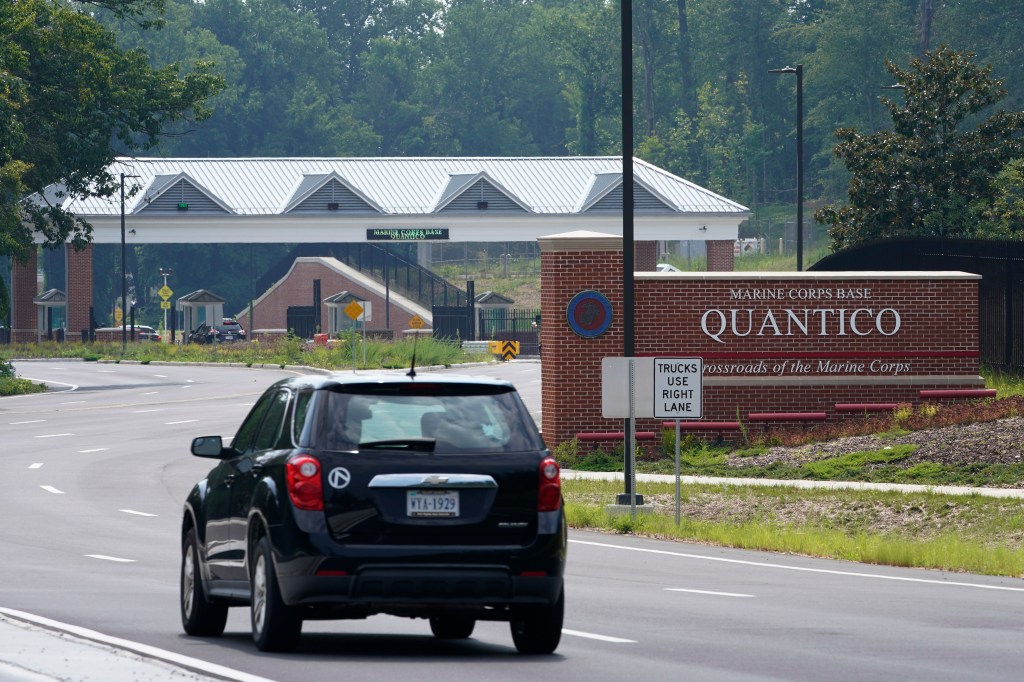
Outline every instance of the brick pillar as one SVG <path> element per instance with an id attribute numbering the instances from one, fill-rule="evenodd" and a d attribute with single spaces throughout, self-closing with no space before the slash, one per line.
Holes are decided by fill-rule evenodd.
<path id="1" fill-rule="evenodd" d="M 634 244 L 634 269 L 638 272 L 652 272 L 656 270 L 658 255 L 658 241 L 636 241 Z"/>
<path id="2" fill-rule="evenodd" d="M 38 311 L 32 299 L 39 294 L 37 275 L 37 254 L 36 249 L 32 247 L 28 260 L 23 264 L 16 261 L 12 262 L 11 289 L 12 342 L 37 342 Z"/>
<path id="3" fill-rule="evenodd" d="M 729 272 L 734 271 L 734 241 L 730 240 L 706 240 L 707 262 L 707 271 Z"/>
<path id="4" fill-rule="evenodd" d="M 67 299 L 67 340 L 80 340 L 82 330 L 90 327 L 89 310 L 93 300 L 93 246 L 90 242 L 82 251 L 75 251 L 71 244 L 66 245 L 67 273 L 66 289 Z"/>
<path id="5" fill-rule="evenodd" d="M 622 295 L 622 238 L 617 236 L 588 232 L 575 232 L 538 238 L 541 254 L 541 302 L 542 314 L 541 339 L 543 352 L 542 375 L 542 429 L 546 444 L 551 448 L 574 437 L 578 431 L 608 430 L 615 428 L 616 421 L 601 417 L 601 358 L 605 356 L 621 356 L 623 350 Z M 585 338 L 576 334 L 567 322 L 567 307 L 574 295 L 587 290 L 599 291 L 610 301 L 613 321 L 607 331 L 594 338 Z"/>

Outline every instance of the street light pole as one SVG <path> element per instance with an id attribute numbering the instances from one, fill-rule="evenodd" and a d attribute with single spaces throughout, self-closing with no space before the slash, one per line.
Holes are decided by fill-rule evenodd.
<path id="1" fill-rule="evenodd" d="M 121 321 L 122 331 L 122 356 L 126 352 L 127 334 L 126 314 L 127 300 L 126 267 L 126 230 L 125 207 L 125 178 L 137 178 L 140 176 L 120 173 L 120 222 L 121 254 L 120 258 L 121 264 L 121 301 L 122 317 Z"/>
<path id="2" fill-rule="evenodd" d="M 797 203 L 796 207 L 797 215 L 796 239 L 797 245 L 797 271 L 802 271 L 803 267 L 803 69 L 802 64 L 798 64 L 794 67 L 787 67 L 780 69 L 770 69 L 768 73 L 791 73 L 797 76 L 797 122 L 796 126 L 797 138 Z"/>

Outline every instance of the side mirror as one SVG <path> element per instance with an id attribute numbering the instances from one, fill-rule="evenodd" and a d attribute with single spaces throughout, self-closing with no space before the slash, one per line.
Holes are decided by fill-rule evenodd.
<path id="1" fill-rule="evenodd" d="M 221 436 L 209 436 L 205 437 L 198 437 L 192 440 L 191 451 L 194 456 L 209 458 L 221 458 L 223 455 L 223 442 Z"/>

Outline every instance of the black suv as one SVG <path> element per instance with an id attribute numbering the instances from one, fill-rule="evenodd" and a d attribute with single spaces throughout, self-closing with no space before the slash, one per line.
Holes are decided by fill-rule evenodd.
<path id="1" fill-rule="evenodd" d="M 545 654 L 555 650 L 560 640 L 564 607 L 563 576 L 568 542 L 558 469 L 514 387 L 509 382 L 439 375 L 426 380 L 399 374 L 345 374 L 316 377 L 295 377 L 276 382 L 260 397 L 228 447 L 219 436 L 196 438 L 191 445 L 193 455 L 221 460 L 187 497 L 182 524 L 181 613 L 184 630 L 191 635 L 221 635 L 229 606 L 250 606 L 253 640 L 261 650 L 288 650 L 297 644 L 304 619 L 361 619 L 378 613 L 428 619 L 434 636 L 451 639 L 471 637 L 476 620 L 509 621 L 513 640 L 520 653 Z"/>

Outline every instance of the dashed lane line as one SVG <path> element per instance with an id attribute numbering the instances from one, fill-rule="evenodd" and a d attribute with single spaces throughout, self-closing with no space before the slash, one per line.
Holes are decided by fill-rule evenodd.
<path id="1" fill-rule="evenodd" d="M 94 448 L 77 451 L 81 454 L 85 454 L 97 452 L 109 450 L 109 448 L 105 447 L 98 448 Z"/>
<path id="2" fill-rule="evenodd" d="M 31 464 L 28 468 L 31 469 L 37 469 L 42 468 L 44 464 L 40 462 L 39 462 Z"/>
<path id="3" fill-rule="evenodd" d="M 76 434 L 70 433 L 59 433 L 55 434 L 49 434 L 37 435 L 33 437 L 39 439 L 45 438 L 49 438 L 64 437 L 73 436 Z"/>
<path id="4" fill-rule="evenodd" d="M 692 589 L 682 588 L 665 588 L 665 591 L 697 594 L 715 596 L 733 597 L 742 598 L 754 598 L 756 595 L 749 594 L 712 591 Z"/>
<path id="5" fill-rule="evenodd" d="M 30 420 L 14 422 L 10 422 L 9 425 L 22 425 L 27 424 L 42 423 L 48 421 L 44 419 L 40 419 L 38 420 Z"/>
<path id="6" fill-rule="evenodd" d="M 627 639 L 573 630 L 563 628 L 562 633 L 567 635 L 612 643 L 637 643 L 636 640 Z"/>
<path id="7" fill-rule="evenodd" d="M 165 425 L 174 425 L 190 423 L 194 423 L 200 421 L 197 419 L 187 419 L 189 420 L 184 420 L 168 422 L 165 422 Z"/>
<path id="8" fill-rule="evenodd" d="M 52 486 L 48 485 L 41 485 L 40 487 L 44 490 L 53 494 L 57 494 L 62 495 L 66 493 Z"/>
<path id="9" fill-rule="evenodd" d="M 84 557 L 114 562 L 119 563 L 135 563 L 137 560 L 104 555 L 92 554 L 88 554 Z"/>
<path id="10" fill-rule="evenodd" d="M 134 410 L 133 413 L 138 414 L 150 413 L 162 411 L 159 409 L 147 409 L 145 410 Z"/>
<path id="11" fill-rule="evenodd" d="M 140 516 L 145 517 L 156 517 L 156 514 L 148 513 L 134 510 L 126 509 L 120 509 L 121 512 L 128 514 Z"/>

